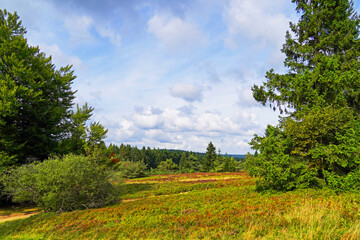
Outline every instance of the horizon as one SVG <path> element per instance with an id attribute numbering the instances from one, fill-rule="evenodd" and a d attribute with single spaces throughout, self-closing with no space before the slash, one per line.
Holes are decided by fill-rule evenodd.
<path id="1" fill-rule="evenodd" d="M 248 144 L 255 134 L 263 135 L 267 125 L 277 124 L 279 112 L 274 112 L 268 107 L 256 102 L 252 97 L 251 86 L 265 82 L 265 73 L 272 68 L 281 73 L 287 70 L 283 67 L 284 55 L 280 50 L 285 40 L 285 34 L 290 21 L 297 22 L 298 18 L 294 4 L 286 0 L 267 1 L 237 0 L 203 0 L 189 1 L 139 0 L 131 1 L 99 0 L 83 1 L 35 0 L 27 2 L 19 0 L 0 0 L 1 6 L 11 12 L 17 12 L 27 32 L 28 45 L 39 46 L 41 51 L 51 57 L 57 69 L 72 63 L 76 77 L 72 86 L 72 90 L 77 90 L 75 104 L 87 103 L 95 108 L 92 119 L 101 123 L 108 131 L 106 144 L 141 146 L 199 152 L 204 150 L 210 141 L 223 152 L 235 152 L 242 153 L 253 152 Z M 354 1 L 357 13 L 360 1 Z"/>

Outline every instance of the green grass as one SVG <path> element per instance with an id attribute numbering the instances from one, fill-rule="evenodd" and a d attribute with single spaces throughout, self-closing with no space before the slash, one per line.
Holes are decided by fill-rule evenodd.
<path id="1" fill-rule="evenodd" d="M 51 213 L 44 213 L 25 219 L 0 224 L 0 239 L 360 239 L 360 218 L 359 211 L 360 195 L 356 193 L 348 193 L 338 194 L 325 190 L 307 190 L 285 193 L 261 194 L 254 191 L 253 180 L 245 173 L 227 173 L 221 174 L 211 173 L 164 175 L 125 181 L 125 185 L 118 186 L 122 192 L 122 200 L 119 204 L 99 209 L 92 209 L 59 214 Z"/>

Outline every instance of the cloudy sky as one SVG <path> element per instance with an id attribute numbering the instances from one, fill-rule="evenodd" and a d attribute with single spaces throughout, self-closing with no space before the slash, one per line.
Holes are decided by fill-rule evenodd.
<path id="1" fill-rule="evenodd" d="M 245 153 L 251 151 L 248 143 L 255 133 L 262 135 L 267 124 L 277 124 L 278 112 L 274 112 L 253 100 L 250 86 L 263 83 L 266 71 L 272 68 L 279 72 L 284 72 L 283 63 L 284 56 L 280 51 L 290 21 L 297 21 L 295 5 L 289 0 L 103 0 L 0 0 L 0 7 L 12 12 L 16 10 L 28 32 L 26 36 L 30 45 L 38 45 L 43 52 L 52 56 L 53 62 L 57 67 L 72 64 L 77 77 L 72 88 L 78 90 L 76 103 L 81 104 L 87 102 L 95 108 L 92 120 L 101 122 L 109 131 L 107 143 L 147 146 L 154 148 L 180 149 L 204 152 L 210 140 L 223 153 Z M 360 5 L 355 1 L 356 8 Z"/>

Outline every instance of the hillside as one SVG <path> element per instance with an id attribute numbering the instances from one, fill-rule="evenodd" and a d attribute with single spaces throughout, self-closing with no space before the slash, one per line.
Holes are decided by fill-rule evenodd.
<path id="1" fill-rule="evenodd" d="M 351 193 L 338 194 L 325 190 L 307 190 L 284 193 L 262 194 L 255 192 L 253 187 L 254 179 L 250 178 L 244 171 L 239 173 L 202 173 L 163 175 L 158 175 L 140 179 L 126 180 L 124 184 L 118 185 L 122 200 L 119 204 L 99 209 L 90 209 L 59 214 L 51 213 L 41 213 L 25 219 L 0 223 L 0 239 L 360 239 L 360 220 L 358 205 L 360 201 L 360 195 Z"/>

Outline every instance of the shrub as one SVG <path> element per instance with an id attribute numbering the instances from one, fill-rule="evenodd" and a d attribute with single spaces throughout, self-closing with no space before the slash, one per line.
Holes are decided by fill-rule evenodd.
<path id="1" fill-rule="evenodd" d="M 257 152 L 256 156 L 247 158 L 246 166 L 249 171 L 250 175 L 258 178 L 256 184 L 259 190 L 264 189 L 273 189 L 283 191 L 311 187 L 322 187 L 326 185 L 337 190 L 341 190 L 360 189 L 359 178 L 360 180 L 360 142 L 359 138 L 360 130 L 360 120 L 353 116 L 351 110 L 344 108 L 327 107 L 325 108 L 317 108 L 298 116 L 297 119 L 289 118 L 283 120 L 278 127 L 267 126 L 265 138 L 256 136 L 250 143 Z"/>
<path id="2" fill-rule="evenodd" d="M 116 169 L 118 177 L 126 178 L 130 179 L 143 177 L 147 176 L 147 166 L 142 162 L 121 161 L 120 161 L 116 163 L 114 167 Z"/>
<path id="3" fill-rule="evenodd" d="M 166 161 L 161 161 L 157 169 L 160 172 L 164 174 L 168 174 L 176 172 L 178 169 L 178 168 L 177 164 L 174 163 L 172 159 L 166 159 Z"/>
<path id="4" fill-rule="evenodd" d="M 55 157 L 40 163 L 33 163 L 8 170 L 2 175 L 0 179 L 4 186 L 5 193 L 11 196 L 14 202 L 19 202 L 30 201 L 34 202 L 45 211 L 71 211 L 77 209 L 93 208 L 103 206 L 115 201 L 115 193 L 114 188 L 109 181 L 110 174 L 94 162 L 90 162 L 87 157 L 76 155 L 67 155 L 61 158 Z"/>

